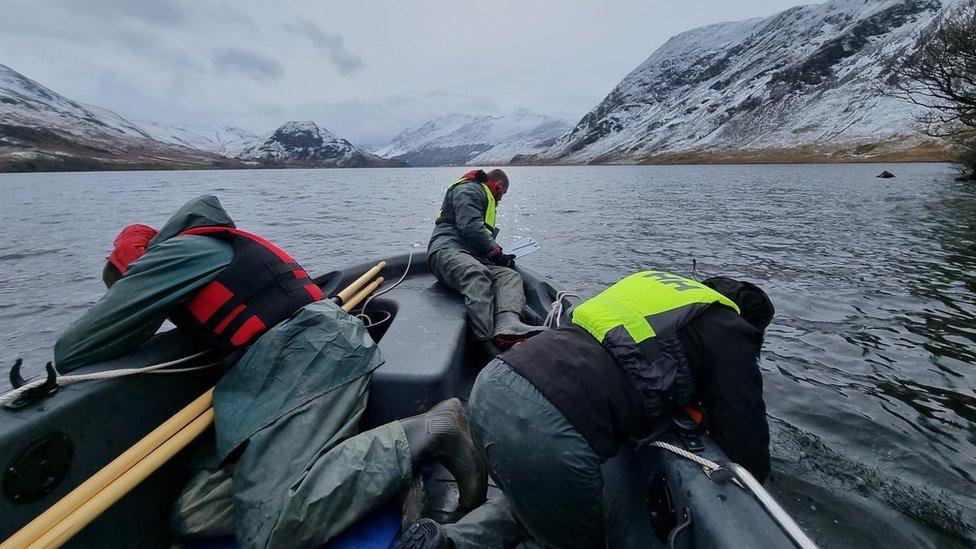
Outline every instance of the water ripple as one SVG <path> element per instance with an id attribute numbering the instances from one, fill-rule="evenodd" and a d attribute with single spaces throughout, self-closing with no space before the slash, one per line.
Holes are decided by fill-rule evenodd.
<path id="1" fill-rule="evenodd" d="M 544 249 L 521 262 L 581 294 L 593 294 L 631 271 L 651 267 L 689 274 L 695 259 L 702 274 L 725 274 L 755 281 L 767 290 L 777 307 L 777 315 L 767 334 L 762 366 L 768 411 L 773 420 L 774 490 L 823 546 L 956 546 L 976 543 L 976 332 L 976 190 L 951 182 L 953 172 L 944 165 L 900 165 L 897 181 L 873 178 L 884 167 L 869 165 L 802 166 L 680 166 L 511 168 L 512 190 L 497 210 L 502 243 L 533 235 Z M 459 170 L 458 169 L 234 171 L 0 175 L 0 218 L 5 238 L 0 247 L 0 335 L 6 343 L 0 365 L 21 354 L 34 366 L 45 363 L 58 333 L 99 297 L 101 264 L 116 232 L 127 223 L 144 222 L 159 226 L 185 201 L 202 193 L 217 193 L 239 227 L 266 235 L 316 272 L 424 246 L 445 188 Z"/>

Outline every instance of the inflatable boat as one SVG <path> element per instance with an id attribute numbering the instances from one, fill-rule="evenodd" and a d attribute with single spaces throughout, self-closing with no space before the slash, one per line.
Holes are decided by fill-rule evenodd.
<path id="1" fill-rule="evenodd" d="M 0 462 L 3 490 L 0 500 L 0 541 L 10 536 L 213 385 L 218 375 L 214 368 L 169 375 L 135 375 L 48 388 L 16 403 L 16 409 L 0 409 Z M 790 531 L 796 524 L 776 514 L 782 513 L 758 484 L 751 487 L 727 474 L 706 474 L 699 461 L 726 463 L 724 453 L 707 437 L 684 432 L 677 426 L 659 438 L 674 450 L 647 444 L 628 444 L 605 465 L 605 501 L 611 547 L 789 547 L 809 543 Z M 424 254 L 389 257 L 383 273 L 387 280 L 404 279 L 394 290 L 369 301 L 365 314 L 371 319 L 370 335 L 378 342 L 386 361 L 374 374 L 362 430 L 422 412 L 442 400 L 455 396 L 466 399 L 476 375 L 497 350 L 474 341 L 468 329 L 462 297 L 437 282 L 427 268 Z M 73 537 L 66 545 L 80 547 L 235 546 L 233 539 L 187 542 L 174 539 L 169 527 L 170 507 L 189 476 L 194 447 L 207 442 L 212 430 L 186 448 Z M 175 330 L 159 333 L 130 355 L 83 368 L 73 374 L 98 372 L 163 363 L 201 352 L 200 344 Z M 387 547 L 396 542 L 400 525 L 399 507 L 395 502 L 367 517 L 328 545 L 332 547 Z M 541 325 L 561 289 L 548 277 L 520 268 L 527 298 L 527 321 Z M 329 272 L 314 280 L 328 296 L 334 295 L 376 263 L 372 262 Z M 432 500 L 424 508 L 449 514 L 452 495 L 449 476 L 435 470 L 426 476 Z M 11 376 L 13 385 L 22 383 L 16 371 Z"/>

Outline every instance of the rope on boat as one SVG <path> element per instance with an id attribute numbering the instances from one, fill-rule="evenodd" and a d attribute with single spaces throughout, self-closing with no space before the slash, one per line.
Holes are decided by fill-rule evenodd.
<path id="1" fill-rule="evenodd" d="M 360 310 L 361 312 L 355 316 L 364 321 L 364 327 L 369 328 L 384 323 L 392 318 L 391 313 L 386 313 L 386 317 L 374 323 L 365 312 L 367 307 L 372 300 L 377 297 L 387 293 L 394 289 L 404 281 L 408 274 L 412 263 L 412 259 L 414 252 L 410 251 L 407 264 L 403 274 L 397 281 L 387 288 L 372 294 L 364 303 Z"/>
<path id="2" fill-rule="evenodd" d="M 170 367 L 185 363 L 212 352 L 208 349 L 182 358 L 143 367 L 112 370 L 97 372 L 87 374 L 61 375 L 54 367 L 57 374 L 56 381 L 58 386 L 63 386 L 78 382 L 110 379 L 132 375 L 147 374 L 166 374 L 191 372 L 216 366 L 220 362 L 215 362 L 193 367 L 184 368 L 166 369 Z M 48 380 L 44 379 L 38 379 L 0 395 L 0 407 L 8 404 L 30 389 L 43 385 Z"/>
<path id="3" fill-rule="evenodd" d="M 192 367 L 167 369 L 167 368 L 188 362 L 202 356 L 211 351 L 208 349 L 182 358 L 143 367 L 111 370 L 86 374 L 64 375 L 60 374 L 54 365 L 57 386 L 63 386 L 78 382 L 111 379 L 133 375 L 148 374 L 165 374 L 186 373 L 205 369 L 218 365 L 220 361 Z M 40 386 L 47 382 L 47 379 L 39 379 L 27 383 L 17 388 L 0 395 L 0 407 L 10 403 L 29 390 Z M 406 268 L 399 280 L 388 288 L 374 294 L 367 299 L 361 310 L 364 311 L 372 299 L 393 290 L 407 277 L 412 261 L 414 251 L 410 251 Z M 367 315 L 361 313 L 355 316 L 364 319 L 364 323 L 367 328 L 380 324 L 389 320 L 393 316 L 387 313 L 387 317 L 373 324 Z"/>
<path id="4" fill-rule="evenodd" d="M 551 328 L 560 326 L 561 318 L 563 314 L 563 300 L 570 297 L 574 297 L 578 299 L 582 299 L 579 295 L 572 292 L 562 291 L 557 293 L 555 300 L 551 304 L 549 311 L 544 321 L 544 326 Z"/>
<path id="5" fill-rule="evenodd" d="M 654 446 L 668 451 L 692 461 L 701 466 L 706 475 L 710 478 L 713 472 L 723 467 L 719 464 L 676 446 L 662 441 L 652 441 L 645 444 L 648 446 Z M 737 479 L 733 479 L 736 484 L 743 488 Z"/>
<path id="6" fill-rule="evenodd" d="M 811 540 L 794 520 L 747 470 L 734 462 L 730 462 L 725 468 L 731 473 L 731 481 L 754 497 L 760 505 L 764 507 L 771 517 L 783 530 L 786 535 L 801 549 L 817 549 L 817 545 Z M 654 446 L 671 452 L 692 461 L 701 466 L 705 474 L 714 481 L 718 481 L 712 475 L 715 471 L 724 468 L 717 463 L 671 444 L 660 441 L 652 441 L 645 444 L 649 446 Z"/>

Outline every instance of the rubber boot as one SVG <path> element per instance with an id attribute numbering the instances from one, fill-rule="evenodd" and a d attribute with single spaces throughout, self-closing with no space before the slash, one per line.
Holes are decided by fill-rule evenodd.
<path id="1" fill-rule="evenodd" d="M 401 494 L 401 531 L 404 532 L 415 522 L 421 519 L 424 504 L 426 497 L 426 492 L 423 480 L 420 474 L 415 474 L 412 479 L 410 487 L 405 493 Z"/>
<path id="2" fill-rule="evenodd" d="M 518 314 L 514 312 L 505 311 L 495 314 L 495 326 L 493 342 L 499 348 L 506 349 L 517 343 L 524 341 L 533 336 L 548 329 L 543 326 L 538 326 L 528 325 L 522 322 Z"/>
<path id="3" fill-rule="evenodd" d="M 438 523 L 430 519 L 421 519 L 413 524 L 406 530 L 397 543 L 397 549 L 449 549 L 452 545 L 442 531 Z"/>
<path id="4" fill-rule="evenodd" d="M 434 460 L 442 464 L 451 473 L 458 484 L 461 510 L 468 511 L 478 506 L 486 500 L 487 492 L 487 467 L 471 436 L 465 411 L 460 401 L 456 397 L 439 403 L 424 414 L 401 420 L 400 423 L 405 432 L 411 455 L 411 460 L 415 473 L 421 464 Z"/>

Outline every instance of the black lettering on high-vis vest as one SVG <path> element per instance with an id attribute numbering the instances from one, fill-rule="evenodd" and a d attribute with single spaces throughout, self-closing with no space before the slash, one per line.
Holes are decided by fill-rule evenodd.
<path id="1" fill-rule="evenodd" d="M 654 279 L 661 283 L 674 286 L 676 291 L 682 291 L 694 289 L 698 289 L 699 286 L 692 284 L 686 279 L 664 272 L 650 271 L 642 275 L 646 278 Z"/>

